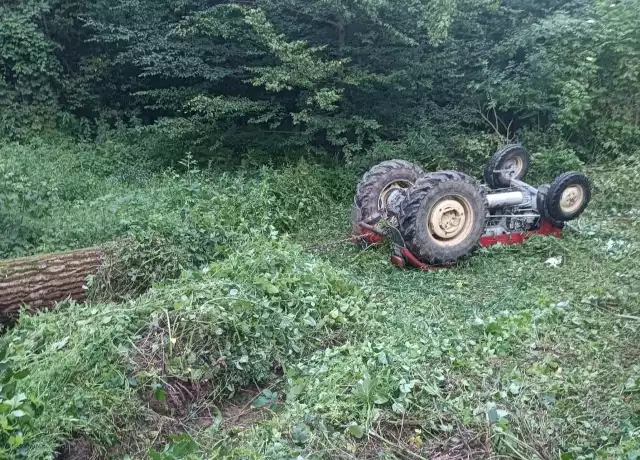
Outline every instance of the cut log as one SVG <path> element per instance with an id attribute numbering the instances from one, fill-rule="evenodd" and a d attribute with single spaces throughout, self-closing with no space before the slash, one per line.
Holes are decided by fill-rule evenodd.
<path id="1" fill-rule="evenodd" d="M 27 306 L 34 309 L 50 308 L 57 302 L 70 299 L 81 301 L 85 299 L 86 295 L 84 286 L 88 275 L 95 274 L 102 263 L 103 251 L 99 248 L 88 248 L 69 252 L 36 256 L 18 259 L 0 261 L 0 315 L 5 318 L 10 318 L 18 315 L 22 306 Z"/>

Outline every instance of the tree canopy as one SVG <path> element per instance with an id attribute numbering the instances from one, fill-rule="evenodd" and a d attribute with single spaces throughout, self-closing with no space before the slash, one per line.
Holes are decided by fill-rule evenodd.
<path id="1" fill-rule="evenodd" d="M 12 0 L 0 7 L 0 134 L 15 137 L 53 118 L 95 130 L 95 126 L 123 126 L 151 132 L 169 145 L 187 145 L 203 157 L 255 150 L 276 153 L 290 150 L 327 152 L 338 158 L 351 158 L 384 141 L 402 150 L 414 143 L 425 149 L 435 141 L 446 144 L 458 134 L 468 132 L 530 137 L 567 146 L 587 161 L 635 150 L 640 138 L 640 64 L 640 0 L 311 0 L 124 0 L 85 2 L 77 0 Z"/>

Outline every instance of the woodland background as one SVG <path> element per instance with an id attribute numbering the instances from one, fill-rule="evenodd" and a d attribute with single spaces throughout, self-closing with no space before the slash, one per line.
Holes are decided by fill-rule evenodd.
<path id="1" fill-rule="evenodd" d="M 181 159 L 187 149 L 199 160 L 220 164 L 246 161 L 262 163 L 311 152 L 340 160 L 352 160 L 365 155 L 410 155 L 431 164 L 450 161 L 471 164 L 486 156 L 490 133 L 524 140 L 531 148 L 548 147 L 564 160 L 600 161 L 636 154 L 640 131 L 640 47 L 638 2 L 633 0 L 503 0 L 397 0 L 267 0 L 227 2 L 208 0 L 126 0 L 85 2 L 73 0 L 7 0 L 0 9 L 0 136 L 19 139 L 41 130 L 59 130 L 92 139 L 114 128 L 140 141 L 139 154 L 170 162 Z"/>

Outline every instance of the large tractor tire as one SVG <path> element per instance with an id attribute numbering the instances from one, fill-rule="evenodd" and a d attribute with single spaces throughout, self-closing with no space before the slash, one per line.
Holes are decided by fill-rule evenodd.
<path id="1" fill-rule="evenodd" d="M 402 160 L 388 160 L 375 166 L 365 173 L 358 185 L 355 202 L 358 211 L 353 214 L 361 221 L 365 221 L 377 215 L 387 217 L 387 210 L 388 200 L 392 193 L 399 192 L 405 194 L 417 181 L 424 173 L 421 168 L 409 162 Z"/>
<path id="2" fill-rule="evenodd" d="M 493 189 L 504 188 L 510 187 L 512 179 L 523 180 L 529 170 L 530 164 L 530 156 L 521 144 L 510 144 L 498 150 L 485 167 L 484 172 L 484 179 L 488 186 Z"/>
<path id="3" fill-rule="evenodd" d="M 589 203 L 591 196 L 591 185 L 586 175 L 579 172 L 567 172 L 556 178 L 550 186 L 546 198 L 546 210 L 550 216 L 559 221 L 566 222 L 578 218 L 584 211 Z"/>
<path id="4" fill-rule="evenodd" d="M 486 207 L 483 189 L 471 178 L 439 180 L 431 180 L 425 177 L 412 188 L 402 206 L 400 217 L 400 229 L 408 249 L 423 262 L 434 265 L 451 264 L 472 252 L 478 245 L 485 228 Z"/>

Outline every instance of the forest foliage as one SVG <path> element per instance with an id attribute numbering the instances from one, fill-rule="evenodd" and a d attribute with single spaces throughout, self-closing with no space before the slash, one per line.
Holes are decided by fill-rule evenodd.
<path id="1" fill-rule="evenodd" d="M 197 158 L 219 164 L 242 158 L 276 160 L 290 152 L 316 152 L 334 159 L 353 159 L 372 149 L 380 157 L 428 151 L 424 161 L 474 163 L 474 149 L 485 153 L 489 134 L 526 139 L 531 146 L 558 147 L 587 162 L 637 152 L 640 116 L 640 2 L 636 0 L 337 0 L 252 0 L 223 2 L 215 0 L 97 0 L 8 0 L 0 8 L 0 136 L 21 138 L 37 129 L 63 128 L 90 138 L 115 126 L 143 139 L 142 150 L 175 162 L 189 149 Z"/>

